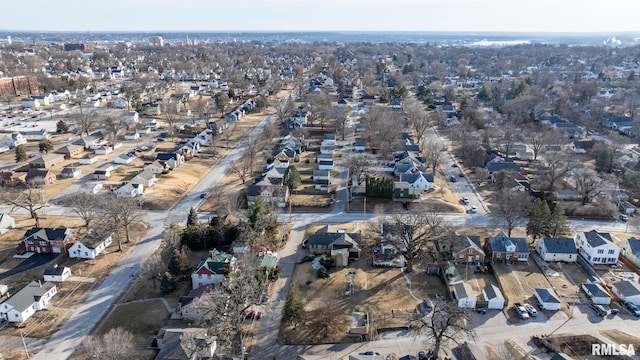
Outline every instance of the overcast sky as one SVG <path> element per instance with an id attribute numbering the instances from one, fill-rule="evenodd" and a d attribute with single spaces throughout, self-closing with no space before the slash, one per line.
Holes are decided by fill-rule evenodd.
<path id="1" fill-rule="evenodd" d="M 27 1 L 5 0 L 0 8 L 0 30 L 68 31 L 315 31 L 339 30 L 394 31 L 495 31 L 518 32 L 607 32 L 640 31 L 640 0 L 404 0 L 207 0 L 113 0 L 105 1 L 83 0 L 31 0 Z"/>

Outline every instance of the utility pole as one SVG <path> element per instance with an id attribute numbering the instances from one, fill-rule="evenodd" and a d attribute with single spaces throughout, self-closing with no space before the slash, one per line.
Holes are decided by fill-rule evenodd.
<path id="1" fill-rule="evenodd" d="M 22 332 L 20 332 L 20 334 L 24 348 L 27 360 L 28 359 L 30 359 L 30 357 L 26 343 L 24 337 L 24 333 Z"/>

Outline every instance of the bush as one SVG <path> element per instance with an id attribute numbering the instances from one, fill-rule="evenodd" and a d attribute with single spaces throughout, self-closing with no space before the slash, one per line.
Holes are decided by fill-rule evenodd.
<path id="1" fill-rule="evenodd" d="M 326 268 L 325 267 L 321 267 L 317 272 L 318 277 L 321 278 L 328 278 L 329 276 L 329 275 Z"/>
<path id="2" fill-rule="evenodd" d="M 328 255 L 326 254 L 324 254 L 320 257 L 319 262 L 321 264 L 325 271 L 335 265 L 335 260 Z"/>

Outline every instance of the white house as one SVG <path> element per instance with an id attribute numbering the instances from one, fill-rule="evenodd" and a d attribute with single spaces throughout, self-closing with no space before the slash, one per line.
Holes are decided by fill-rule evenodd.
<path id="1" fill-rule="evenodd" d="M 14 148 L 18 146 L 19 145 L 23 145 L 27 143 L 27 141 L 25 137 L 20 133 L 16 132 L 9 134 L 3 136 L 0 140 L 0 146 L 5 146 L 10 148 Z"/>
<path id="2" fill-rule="evenodd" d="M 47 140 L 51 138 L 51 134 L 49 133 L 47 129 L 40 129 L 38 130 L 31 131 L 27 131 L 23 134 L 27 141 L 40 141 Z"/>
<path id="3" fill-rule="evenodd" d="M 22 99 L 21 100 L 21 106 L 24 108 L 28 108 L 39 109 L 41 105 L 39 99 L 29 98 L 24 98 Z"/>
<path id="4" fill-rule="evenodd" d="M 138 123 L 139 119 L 139 113 L 136 111 L 129 111 L 124 115 L 122 116 L 122 120 L 129 123 Z"/>
<path id="5" fill-rule="evenodd" d="M 164 171 L 168 171 L 170 168 L 165 162 L 156 160 L 154 162 L 147 164 L 144 166 L 144 170 L 155 174 L 160 174 L 164 172 Z"/>
<path id="6" fill-rule="evenodd" d="M 456 299 L 458 303 L 458 307 L 463 308 L 476 308 L 476 296 L 471 286 L 463 282 L 459 282 L 454 285 L 454 289 L 453 291 Z"/>
<path id="7" fill-rule="evenodd" d="M 128 105 L 128 103 L 126 99 L 122 98 L 116 98 L 113 103 L 114 107 L 121 109 L 123 109 L 127 107 Z"/>
<path id="8" fill-rule="evenodd" d="M 89 182 L 83 188 L 84 191 L 94 195 L 98 193 L 103 190 L 104 186 L 102 183 L 98 182 Z"/>
<path id="9" fill-rule="evenodd" d="M 570 262 L 577 262 L 577 251 L 574 239 L 570 238 L 554 238 L 544 237 L 537 240 L 536 250 L 543 260 L 549 262 L 555 261 Z"/>
<path id="10" fill-rule="evenodd" d="M 172 168 L 176 168 L 183 164 L 185 162 L 185 158 L 182 154 L 176 153 L 158 153 L 156 156 L 156 160 L 164 161 L 165 162 Z"/>
<path id="11" fill-rule="evenodd" d="M 610 295 L 604 290 L 600 284 L 587 283 L 583 283 L 582 288 L 585 293 L 591 300 L 595 304 L 605 305 L 609 305 L 611 301 Z"/>
<path id="12" fill-rule="evenodd" d="M 10 150 L 9 146 L 4 145 L 0 145 L 0 154 L 7 152 Z"/>
<path id="13" fill-rule="evenodd" d="M 318 163 L 318 168 L 321 170 L 333 170 L 334 166 L 334 161 L 333 159 L 329 159 L 327 160 L 319 160 Z"/>
<path id="14" fill-rule="evenodd" d="M 535 288 L 534 293 L 535 296 L 542 307 L 545 310 L 555 311 L 560 309 L 561 303 L 560 299 L 558 297 L 551 288 Z"/>
<path id="15" fill-rule="evenodd" d="M 409 184 L 411 188 L 418 189 L 424 191 L 426 191 L 430 189 L 434 181 L 433 174 L 423 173 L 425 172 L 416 172 L 412 173 L 404 173 L 400 175 L 400 181 L 405 182 Z"/>
<path id="16" fill-rule="evenodd" d="M 483 290 L 483 294 L 484 300 L 488 302 L 488 309 L 504 309 L 505 300 L 499 288 L 492 284 L 488 284 Z"/>
<path id="17" fill-rule="evenodd" d="M 233 255 L 213 249 L 208 256 L 203 258 L 192 274 L 192 286 L 194 290 L 205 285 L 210 284 L 218 285 L 224 280 L 225 272 L 234 270 L 233 269 L 237 260 Z"/>
<path id="18" fill-rule="evenodd" d="M 136 140 L 140 139 L 140 134 L 136 131 L 137 132 L 127 133 L 124 136 L 125 141 L 126 140 Z"/>
<path id="19" fill-rule="evenodd" d="M 144 188 L 142 184 L 136 184 L 129 182 L 124 184 L 115 190 L 113 191 L 118 197 L 131 198 L 138 196 L 144 195 Z"/>
<path id="20" fill-rule="evenodd" d="M 77 161 L 82 165 L 90 165 L 96 163 L 99 159 L 99 157 L 94 154 L 89 154 L 82 158 Z"/>
<path id="21" fill-rule="evenodd" d="M 44 273 L 44 281 L 55 282 L 64 282 L 71 274 L 71 268 L 64 266 L 59 266 L 55 264 L 45 268 Z"/>
<path id="22" fill-rule="evenodd" d="M 621 250 L 621 254 L 634 265 L 640 269 L 640 239 L 632 237 L 625 240 L 623 240 L 619 243 Z M 1 221 L 0 224 L 0 234 L 2 230 L 1 227 Z"/>
<path id="23" fill-rule="evenodd" d="M 618 297 L 625 302 L 633 303 L 637 306 L 640 306 L 640 289 L 638 284 L 626 280 L 624 281 L 620 281 L 612 284 L 611 291 Z"/>
<path id="24" fill-rule="evenodd" d="M 136 184 L 140 184 L 144 187 L 149 188 L 147 187 L 152 187 L 157 183 L 158 179 L 156 176 L 156 174 L 145 169 L 139 173 L 133 178 L 131 180 L 132 183 Z"/>
<path id="25" fill-rule="evenodd" d="M 97 155 L 106 155 L 111 153 L 112 151 L 113 153 L 113 148 L 110 146 L 101 146 L 99 147 L 94 149 L 94 153 Z"/>
<path id="26" fill-rule="evenodd" d="M 14 218 L 12 218 L 9 214 L 3 213 L 1 214 L 0 215 L 0 235 L 3 234 L 16 227 L 16 223 Z"/>
<path id="27" fill-rule="evenodd" d="M 119 156 L 114 158 L 114 163 L 119 164 L 130 164 L 134 161 L 136 157 L 135 156 L 131 156 L 126 154 L 123 154 Z"/>
<path id="28" fill-rule="evenodd" d="M 593 230 L 586 233 L 582 232 L 578 232 L 575 239 L 580 255 L 584 257 L 591 265 L 607 264 L 608 265 L 617 263 L 620 251 L 619 247 L 614 244 L 612 237 L 609 233 L 600 233 L 595 230 Z"/>
<path id="29" fill-rule="evenodd" d="M 37 311 L 45 308 L 57 291 L 57 287 L 53 283 L 49 282 L 44 283 L 33 281 L 15 293 L 9 298 L 0 304 L 0 318 L 4 318 L 11 322 L 21 322 L 25 321 Z"/>
<path id="30" fill-rule="evenodd" d="M 95 228 L 82 238 L 77 241 L 69 248 L 68 253 L 70 258 L 94 259 L 108 246 L 113 242 L 113 232 L 100 228 Z"/>

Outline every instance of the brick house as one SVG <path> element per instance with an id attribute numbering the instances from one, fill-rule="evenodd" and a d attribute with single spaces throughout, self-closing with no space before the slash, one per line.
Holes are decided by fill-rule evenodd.
<path id="1" fill-rule="evenodd" d="M 528 259 L 530 252 L 527 242 L 525 238 L 507 236 L 504 232 L 501 232 L 495 236 L 489 237 L 487 244 L 487 246 L 492 255 L 492 261 L 497 262 L 502 261 L 500 262 L 528 261 Z"/>
<path id="2" fill-rule="evenodd" d="M 65 251 L 65 246 L 75 241 L 76 235 L 73 230 L 62 227 L 58 228 L 45 228 L 35 227 L 26 231 L 22 239 L 25 245 L 25 249 L 30 252 L 43 253 L 61 253 Z"/>

